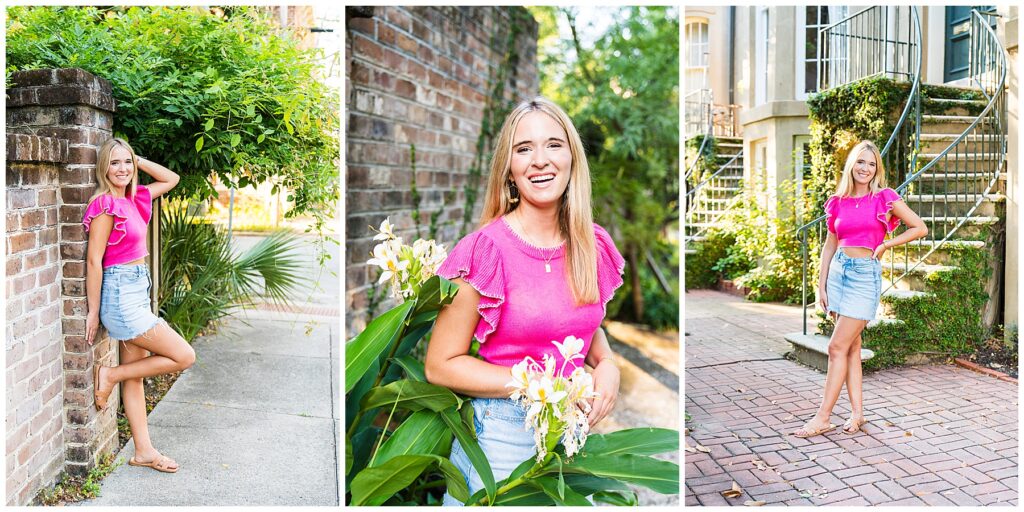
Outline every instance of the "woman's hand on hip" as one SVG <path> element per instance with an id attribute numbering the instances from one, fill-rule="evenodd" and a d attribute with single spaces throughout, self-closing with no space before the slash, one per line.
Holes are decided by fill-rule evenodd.
<path id="1" fill-rule="evenodd" d="M 85 334 L 87 343 L 91 345 L 94 343 L 100 322 L 98 312 L 94 312 L 90 311 L 87 316 L 86 323 L 86 332 Z"/>
<path id="2" fill-rule="evenodd" d="M 876 247 L 872 256 L 875 259 L 880 261 L 882 257 L 888 248 L 887 244 L 884 240 L 883 243 L 877 247 Z"/>
<path id="3" fill-rule="evenodd" d="M 599 397 L 590 401 L 591 410 L 588 416 L 589 427 L 592 427 L 605 418 L 613 410 L 619 390 L 620 373 L 615 361 L 607 358 L 600 362 L 593 372 L 594 387 Z"/>

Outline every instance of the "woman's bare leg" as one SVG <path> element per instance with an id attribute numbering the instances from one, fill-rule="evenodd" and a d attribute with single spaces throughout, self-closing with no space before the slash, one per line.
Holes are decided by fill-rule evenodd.
<path id="1" fill-rule="evenodd" d="M 862 343 L 862 338 L 859 334 L 852 346 L 851 344 L 848 356 L 848 367 L 846 384 L 851 410 L 850 423 L 843 428 L 851 426 L 854 421 L 860 422 L 863 418 L 862 364 L 860 354 Z"/>
<path id="2" fill-rule="evenodd" d="M 148 462 L 156 459 L 160 454 L 153 446 L 149 435 L 147 417 L 143 377 L 127 379 L 122 382 L 122 401 L 135 445 L 135 457 L 137 461 Z M 120 353 L 121 365 L 128 365 L 149 357 L 150 353 L 146 350 L 129 342 L 123 342 Z M 177 463 L 170 462 L 166 465 L 173 469 Z"/>
<path id="3" fill-rule="evenodd" d="M 824 392 L 824 398 L 815 416 L 800 429 L 806 432 L 820 429 L 828 425 L 832 410 L 839 397 L 844 383 L 848 379 L 849 354 L 851 347 L 859 337 L 867 321 L 855 319 L 843 316 L 839 317 L 828 346 L 829 354 L 829 361 Z"/>
<path id="4" fill-rule="evenodd" d="M 128 342 L 152 353 L 152 355 L 130 363 L 114 367 L 102 367 L 100 371 L 101 389 L 112 389 L 113 385 L 123 381 L 160 375 L 183 370 L 188 368 L 195 362 L 195 352 L 185 340 L 165 323 L 161 321 L 147 332 L 133 339 Z"/>
<path id="5" fill-rule="evenodd" d="M 162 321 L 145 333 L 122 345 L 121 360 L 122 364 L 115 367 L 101 367 L 99 375 L 102 390 L 111 390 L 119 382 L 124 382 L 122 400 L 136 446 L 136 460 L 142 462 L 150 462 L 160 455 L 153 446 L 149 437 L 143 382 L 143 378 L 184 370 L 191 366 L 195 360 L 195 352 L 185 340 Z M 166 465 L 171 468 L 176 467 L 176 463 L 172 461 Z"/>

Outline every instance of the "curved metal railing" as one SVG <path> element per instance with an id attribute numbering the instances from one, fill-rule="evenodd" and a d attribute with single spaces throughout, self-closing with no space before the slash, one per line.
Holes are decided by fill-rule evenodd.
<path id="1" fill-rule="evenodd" d="M 738 192 L 742 187 L 741 181 L 742 171 L 738 177 L 734 175 L 735 164 L 743 155 L 742 149 L 723 165 L 714 173 L 686 192 L 687 209 L 686 214 L 686 240 L 690 241 L 706 232 L 710 224 L 716 220 L 722 212 L 729 210 L 735 205 L 740 195 Z M 719 203 L 721 207 L 714 210 L 703 208 L 710 203 Z"/>
<path id="2" fill-rule="evenodd" d="M 976 218 L 975 214 L 996 187 L 1005 161 L 1007 132 L 1005 124 L 1005 86 L 1007 71 L 1007 57 L 987 17 L 995 15 L 971 10 L 969 78 L 985 98 L 985 107 L 948 146 L 936 155 L 920 155 L 931 159 L 923 167 L 910 175 L 896 190 L 912 210 L 921 216 L 929 230 L 928 239 L 919 239 L 889 251 L 890 283 L 886 290 L 929 261 L 929 257 L 953 239 L 954 235 L 967 223 Z"/>
<path id="3" fill-rule="evenodd" d="M 875 76 L 906 77 L 912 84 L 903 110 L 881 152 L 887 172 L 895 173 L 894 181 L 900 181 L 915 168 L 920 144 L 921 107 L 920 90 L 922 51 L 922 39 L 919 13 L 916 7 L 896 7 L 876 6 L 859 12 L 820 30 L 818 50 L 818 79 L 819 91 L 844 85 Z M 797 235 L 801 242 L 802 278 L 803 333 L 807 334 L 808 305 L 813 309 L 814 303 L 808 304 L 807 297 L 809 262 L 808 249 L 810 234 L 814 229 L 816 244 L 824 241 L 825 215 L 823 214 L 798 228 Z"/>
<path id="4" fill-rule="evenodd" d="M 684 181 L 689 179 L 693 172 L 697 169 L 705 154 L 709 141 L 713 136 L 712 95 L 711 89 L 698 89 L 687 94 L 684 98 L 684 123 L 686 127 L 684 134 L 688 135 L 687 140 L 694 135 L 703 135 L 702 141 L 693 160 L 688 167 L 684 176 Z"/>

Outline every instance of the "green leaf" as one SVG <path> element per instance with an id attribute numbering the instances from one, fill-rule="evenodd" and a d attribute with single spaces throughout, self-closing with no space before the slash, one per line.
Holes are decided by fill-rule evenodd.
<path id="1" fill-rule="evenodd" d="M 634 428 L 603 434 L 589 436 L 585 445 L 584 453 L 592 453 L 604 456 L 621 454 L 644 455 L 653 455 L 678 451 L 679 432 L 677 430 L 657 428 Z"/>
<path id="2" fill-rule="evenodd" d="M 607 456 L 593 453 L 588 455 L 578 455 L 571 461 L 564 464 L 564 471 L 575 473 L 586 473 L 601 477 L 610 478 L 646 487 L 662 494 L 679 494 L 678 464 L 643 456 L 625 454 Z"/>
<path id="3" fill-rule="evenodd" d="M 177 106 L 173 105 L 166 105 L 164 108 L 167 112 L 176 113 L 180 112 L 180 110 Z"/>
<path id="4" fill-rule="evenodd" d="M 469 496 L 469 492 L 465 478 L 459 469 L 448 459 L 439 456 L 438 468 L 445 476 L 447 487 L 447 491 L 452 497 L 461 502 L 465 503 Z"/>
<path id="5" fill-rule="evenodd" d="M 345 471 L 347 476 L 351 470 L 353 463 L 353 448 L 351 443 L 351 439 L 346 434 L 345 459 Z"/>
<path id="6" fill-rule="evenodd" d="M 352 501 L 350 505 L 357 506 L 363 505 L 373 498 L 386 498 L 407 487 L 428 467 L 436 461 L 437 456 L 421 455 L 406 455 L 393 458 L 379 466 L 364 469 L 353 479 L 349 488 L 352 495 Z"/>
<path id="7" fill-rule="evenodd" d="M 195 149 L 197 153 L 200 152 L 204 145 L 204 138 L 202 135 L 196 140 L 195 145 Z"/>
<path id="8" fill-rule="evenodd" d="M 455 436 L 484 484 L 485 491 L 489 502 L 493 504 L 496 491 L 496 484 L 491 467 L 485 455 L 476 440 L 474 435 L 469 432 L 459 415 L 453 409 L 446 409 L 441 416 Z"/>
<path id="9" fill-rule="evenodd" d="M 593 495 L 595 502 L 604 503 L 616 506 L 638 506 L 638 499 L 636 494 L 632 490 L 619 492 L 613 491 L 606 491 L 598 492 Z"/>
<path id="10" fill-rule="evenodd" d="M 236 133 L 235 133 L 231 135 L 230 141 L 230 145 L 232 148 L 237 146 L 240 142 L 241 138 L 240 134 Z"/>
<path id="11" fill-rule="evenodd" d="M 251 104 L 249 104 L 246 109 L 246 117 L 253 117 L 255 114 L 255 105 Z"/>
<path id="12" fill-rule="evenodd" d="M 444 306 L 451 303 L 455 296 L 458 290 L 458 286 L 441 276 L 435 275 L 430 278 L 421 286 L 417 300 L 417 304 L 413 315 L 419 315 L 428 311 L 438 311 Z"/>
<path id="13" fill-rule="evenodd" d="M 587 496 L 603 491 L 627 491 L 631 490 L 627 484 L 613 479 L 598 477 L 593 475 L 580 473 L 564 475 L 566 484 L 578 493 Z"/>
<path id="14" fill-rule="evenodd" d="M 556 505 L 563 506 L 591 506 L 591 503 L 583 496 L 577 493 L 570 488 L 560 488 L 558 480 L 552 476 L 545 475 L 529 479 L 527 483 L 542 490 Z"/>
<path id="15" fill-rule="evenodd" d="M 538 486 L 528 485 L 520 485 L 499 496 L 494 501 L 494 505 L 509 506 L 545 506 L 556 505 L 553 499 L 542 489 Z"/>
<path id="16" fill-rule="evenodd" d="M 204 125 L 204 129 L 207 131 L 211 130 L 214 126 L 215 122 L 215 120 L 211 118 L 212 119 L 208 119 Z"/>
<path id="17" fill-rule="evenodd" d="M 361 404 L 361 408 L 366 409 L 377 407 L 390 406 L 397 403 L 397 407 L 413 411 L 427 409 L 438 412 L 461 404 L 461 399 L 448 389 L 424 382 L 419 382 L 406 379 L 397 381 L 382 387 L 373 388 L 364 398 Z"/>
<path id="18" fill-rule="evenodd" d="M 379 466 L 388 460 L 401 455 L 438 455 L 451 445 L 452 435 L 437 412 L 426 410 L 415 412 L 407 418 L 381 446 L 375 455 L 372 466 Z"/>
<path id="19" fill-rule="evenodd" d="M 393 362 L 401 367 L 405 372 L 408 379 L 421 382 L 426 382 L 424 367 L 424 364 L 417 359 L 409 355 L 398 357 L 399 358 L 394 358 Z"/>
<path id="20" fill-rule="evenodd" d="M 262 143 L 265 139 L 265 135 L 263 134 L 261 134 L 257 136 L 257 143 Z"/>
<path id="21" fill-rule="evenodd" d="M 372 363 L 380 356 L 401 333 L 404 329 L 406 319 L 413 306 L 412 301 L 407 301 L 373 320 L 364 330 L 346 345 L 346 362 L 345 371 L 346 393 L 352 389 Z"/>

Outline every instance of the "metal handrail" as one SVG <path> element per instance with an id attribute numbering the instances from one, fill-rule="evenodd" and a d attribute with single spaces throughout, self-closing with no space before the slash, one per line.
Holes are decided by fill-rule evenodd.
<path id="1" fill-rule="evenodd" d="M 698 89 L 687 94 L 684 98 L 684 109 L 687 104 L 697 104 L 700 111 L 700 118 L 699 123 L 705 127 L 702 133 L 703 137 L 694 160 L 688 167 L 684 176 L 684 181 L 689 178 L 696 169 L 699 163 L 704 157 L 705 152 L 713 133 L 713 118 L 711 114 L 712 102 L 712 91 L 708 89 Z M 699 95 L 698 101 L 687 101 L 687 98 L 695 95 Z M 683 133 L 689 133 L 688 129 Z M 687 111 L 683 110 L 685 115 Z"/>
<path id="2" fill-rule="evenodd" d="M 698 206 L 710 199 L 710 190 L 715 187 L 724 188 L 725 183 L 722 175 L 730 171 L 734 163 L 743 156 L 743 151 L 741 150 L 725 163 L 714 173 L 687 192 L 686 197 L 687 204 L 686 217 L 686 224 L 688 232 L 684 238 L 691 240 L 707 231 L 707 226 L 697 224 L 706 224 L 715 220 Z M 730 197 L 720 198 L 726 200 L 726 205 L 721 211 L 730 210 L 735 204 L 741 194 L 735 194 Z M 736 183 L 737 188 L 742 188 L 742 183 Z M 704 194 L 698 195 L 703 190 Z"/>
<path id="3" fill-rule="evenodd" d="M 846 85 L 863 79 L 881 74 L 905 75 L 911 77 L 912 85 L 902 113 L 881 152 L 881 156 L 884 162 L 892 151 L 901 133 L 906 137 L 905 124 L 913 115 L 914 121 L 912 126 L 913 148 L 906 164 L 910 170 L 915 167 L 920 145 L 921 106 L 920 99 L 920 85 L 922 50 L 920 18 L 916 7 L 910 7 L 910 19 L 907 32 L 908 40 L 894 45 L 894 49 L 904 45 L 908 49 L 907 72 L 901 72 L 897 58 L 893 59 L 894 67 L 890 70 L 888 57 L 868 59 L 875 68 L 868 67 L 860 74 L 851 78 L 849 72 L 842 75 L 848 80 L 830 87 Z M 889 10 L 894 8 L 897 27 L 895 31 L 899 35 L 899 7 L 876 6 L 857 13 L 819 30 L 818 59 L 818 78 L 819 92 L 829 87 L 823 68 L 834 66 L 834 60 L 839 59 L 850 65 L 850 52 L 840 56 L 822 55 L 823 47 L 827 53 L 833 48 L 833 40 L 840 42 L 839 47 L 848 51 L 849 46 L 842 42 L 844 37 L 852 37 L 847 33 L 834 33 L 836 29 L 863 28 L 863 24 L 853 27 L 861 18 L 879 21 L 886 37 L 855 36 L 863 39 L 885 42 L 880 51 L 884 53 L 888 51 L 889 44 L 898 42 L 889 38 Z M 809 259 L 808 252 L 809 230 L 816 227 L 819 241 L 822 237 L 822 226 L 827 216 L 823 214 L 798 228 L 797 234 L 801 242 L 802 270 L 801 301 L 803 308 L 803 334 L 807 335 L 807 287 Z M 902 168 L 897 157 L 892 165 L 887 167 L 899 172 Z"/>
<path id="4" fill-rule="evenodd" d="M 891 274 L 886 291 L 923 264 L 927 258 L 952 239 L 953 235 L 969 221 L 997 184 L 1006 158 L 1006 128 L 1003 122 L 1007 65 L 1007 57 L 995 33 L 984 16 L 991 16 L 974 9 L 971 14 L 971 36 L 969 76 L 987 99 L 985 107 L 963 131 L 942 151 L 920 169 L 909 176 L 896 190 L 901 196 L 915 182 L 942 163 L 944 192 L 948 192 L 949 176 L 954 175 L 956 180 L 965 176 L 988 178 L 983 187 L 965 186 L 961 194 L 960 182 L 955 180 L 954 194 L 943 193 L 943 222 L 937 222 L 934 215 L 928 217 L 930 240 L 917 240 L 893 249 L 889 254 L 890 266 L 895 272 L 897 252 L 902 253 L 904 266 L 900 275 Z M 949 203 L 958 203 L 960 195 L 968 202 L 973 195 L 974 201 L 964 214 L 953 216 L 960 218 L 951 229 L 945 230 Z M 999 155 L 995 167 L 978 166 L 976 161 L 959 157 L 979 153 L 977 142 L 971 152 L 970 135 L 979 135 L 981 155 Z M 924 205 L 923 193 L 908 202 L 918 204 L 914 211 L 919 213 Z M 920 254 L 925 243 L 931 246 L 924 254 Z M 933 214 L 935 209 L 935 200 L 929 202 Z M 946 163 L 954 163 L 952 173 Z M 992 73 L 997 73 L 998 79 L 991 79 Z M 911 264 L 912 248 L 915 261 Z M 965 150 L 960 151 L 962 143 Z M 951 194 L 954 200 L 948 200 Z"/>

